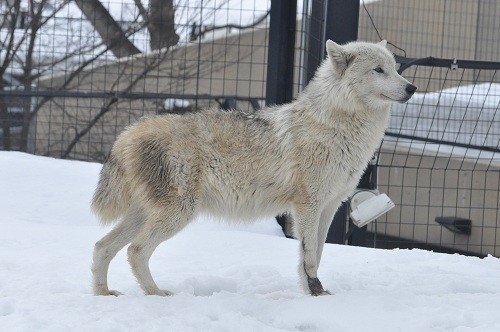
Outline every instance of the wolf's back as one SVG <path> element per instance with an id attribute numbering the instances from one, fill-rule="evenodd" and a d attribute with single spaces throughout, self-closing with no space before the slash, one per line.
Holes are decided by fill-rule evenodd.
<path id="1" fill-rule="evenodd" d="M 92 200 L 92 210 L 99 218 L 101 223 L 105 225 L 111 224 L 119 218 L 127 209 L 130 203 L 130 195 L 126 181 L 124 171 L 122 167 L 113 155 L 112 153 L 109 158 L 105 163 L 100 173 L 99 181 Z"/>

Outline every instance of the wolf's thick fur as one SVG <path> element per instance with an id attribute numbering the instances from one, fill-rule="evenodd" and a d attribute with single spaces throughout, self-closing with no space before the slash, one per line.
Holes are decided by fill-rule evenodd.
<path id="1" fill-rule="evenodd" d="M 118 225 L 95 245 L 93 268 L 93 287 L 96 295 L 119 295 L 117 291 L 109 291 L 107 283 L 107 272 L 110 261 L 120 249 L 129 243 L 128 256 L 133 272 L 146 294 L 171 295 L 169 291 L 159 289 L 153 280 L 148 265 L 150 256 L 159 244 L 177 233 L 200 213 L 207 213 L 229 219 L 248 220 L 288 212 L 293 216 L 295 236 L 301 241 L 299 271 L 304 291 L 314 295 L 327 294 L 316 275 L 327 232 L 334 214 L 340 203 L 352 194 L 368 162 L 381 141 L 387 124 L 391 101 L 408 101 L 416 88 L 396 73 L 394 57 L 385 47 L 385 41 L 378 44 L 356 42 L 340 46 L 328 40 L 327 45 L 328 57 L 319 68 L 313 80 L 294 102 L 262 110 L 254 114 L 210 110 L 180 115 L 164 115 L 144 119 L 126 129 L 118 138 L 101 172 L 99 183 L 91 206 L 105 225 L 120 218 Z"/>

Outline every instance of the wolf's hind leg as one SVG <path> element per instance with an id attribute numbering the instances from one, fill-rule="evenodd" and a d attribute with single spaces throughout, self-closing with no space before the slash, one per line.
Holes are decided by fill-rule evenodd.
<path id="1" fill-rule="evenodd" d="M 130 206 L 122 220 L 109 233 L 96 243 L 94 250 L 93 257 L 92 271 L 93 275 L 93 290 L 95 295 L 122 295 L 119 292 L 108 289 L 107 278 L 108 270 L 110 262 L 115 256 L 124 246 L 132 241 L 136 236 L 144 222 L 144 216 L 141 209 L 135 206 Z"/>
<path id="2" fill-rule="evenodd" d="M 175 235 L 185 227 L 193 217 L 193 209 L 182 204 L 180 205 L 170 202 L 168 207 L 162 209 L 153 214 L 147 219 L 146 223 L 128 249 L 128 256 L 130 265 L 135 276 L 146 295 L 151 295 L 168 296 L 174 294 L 167 290 L 163 290 L 159 289 L 152 277 L 149 267 L 149 259 L 156 248 L 159 244 Z"/>

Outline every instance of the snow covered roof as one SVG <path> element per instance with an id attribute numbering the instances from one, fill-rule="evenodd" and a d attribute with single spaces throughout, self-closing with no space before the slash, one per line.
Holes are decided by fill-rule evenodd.
<path id="1" fill-rule="evenodd" d="M 449 88 L 439 91 L 427 93 L 416 93 L 408 104 L 394 104 L 392 110 L 388 132 L 430 139 L 480 146 L 486 146 L 496 148 L 500 148 L 500 127 L 496 124 L 500 123 L 500 83 L 481 83 L 477 84 Z"/>

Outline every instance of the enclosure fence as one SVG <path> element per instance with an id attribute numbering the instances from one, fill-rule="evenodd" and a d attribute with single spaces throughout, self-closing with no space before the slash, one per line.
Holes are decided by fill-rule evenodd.
<path id="1" fill-rule="evenodd" d="M 419 87 L 419 91 L 408 103 L 393 106 L 390 123 L 378 155 L 379 183 L 380 190 L 387 193 L 396 203 L 396 208 L 369 227 L 372 237 L 373 245 L 377 247 L 416 247 L 447 252 L 458 252 L 480 255 L 500 255 L 499 236 L 500 146 L 500 85 L 498 81 L 500 63 L 431 58 L 417 59 L 397 58 L 403 65 L 399 68 L 407 78 Z"/>
<path id="2" fill-rule="evenodd" d="M 5 51 L 1 56 L 0 70 L 3 80 L 0 89 L 0 148 L 6 150 L 19 150 L 46 156 L 103 162 L 118 134 L 128 125 L 141 117 L 168 112 L 183 112 L 207 107 L 238 108 L 252 111 L 264 105 L 269 13 L 269 3 L 241 3 L 234 9 L 232 1 L 149 1 L 149 7 L 144 7 L 141 2 L 130 0 L 95 1 L 103 6 L 88 8 L 79 1 L 45 1 L 36 6 L 35 2 L 16 0 L 0 4 L 0 38 Z"/>
<path id="3" fill-rule="evenodd" d="M 180 113 L 208 107 L 254 111 L 264 106 L 266 97 L 268 53 L 278 45 L 269 45 L 269 30 L 271 3 L 267 1 L 216 1 L 200 0 L 178 1 L 142 1 L 127 0 L 99 1 L 102 15 L 95 15 L 79 1 L 43 1 L 14 0 L 0 2 L 0 76 L 0 150 L 18 150 L 45 156 L 100 162 L 105 160 L 117 135 L 127 126 L 143 116 L 166 113 Z M 384 248 L 420 248 L 477 255 L 500 255 L 500 154 L 500 63 L 500 2 L 493 0 L 442 0 L 402 1 L 392 0 L 370 1 L 360 2 L 358 39 L 376 42 L 386 38 L 404 76 L 420 89 L 409 103 L 394 105 L 387 134 L 376 156 L 378 190 L 388 194 L 397 206 L 366 228 L 367 239 L 362 245 Z M 326 22 L 314 16 L 313 10 L 326 11 L 328 0 L 305 0 L 297 2 L 293 79 L 294 95 L 302 90 L 324 54 L 321 47 L 311 53 L 312 46 L 321 44 L 328 35 L 320 35 Z"/>

